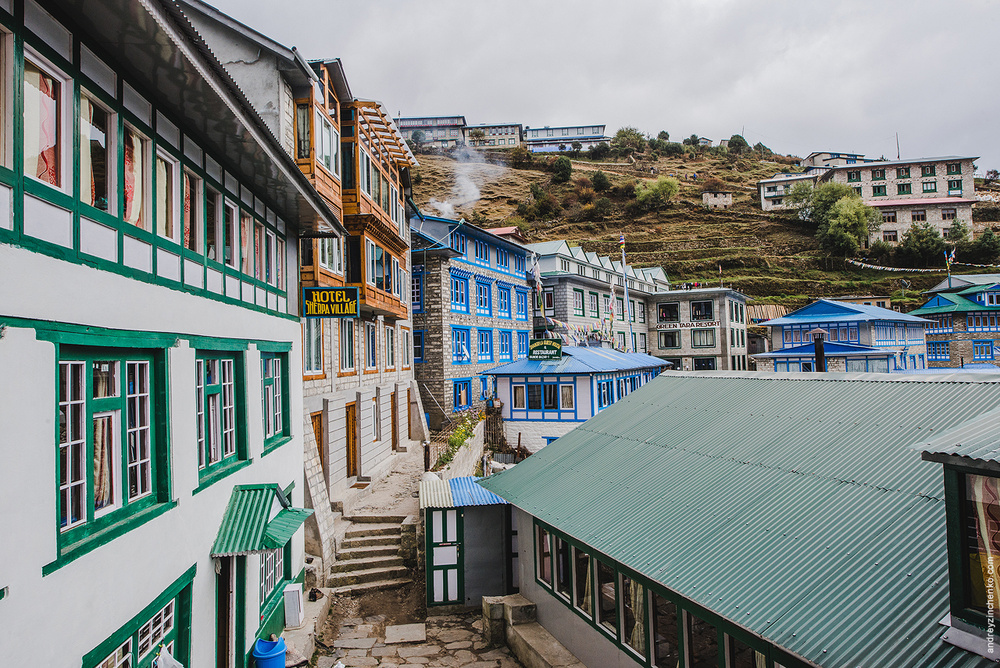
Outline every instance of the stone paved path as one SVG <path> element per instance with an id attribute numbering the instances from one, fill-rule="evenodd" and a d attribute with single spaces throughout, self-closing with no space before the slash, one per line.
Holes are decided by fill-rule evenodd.
<path id="1" fill-rule="evenodd" d="M 319 668 L 332 668 L 339 658 L 347 668 L 364 667 L 396 668 L 521 668 L 521 664 L 512 656 L 506 647 L 487 649 L 481 635 L 482 622 L 480 613 L 469 613 L 461 615 L 433 616 L 426 619 L 426 642 L 385 644 L 385 617 L 381 615 L 364 618 L 342 618 L 330 650 L 318 649 L 315 666 Z"/>

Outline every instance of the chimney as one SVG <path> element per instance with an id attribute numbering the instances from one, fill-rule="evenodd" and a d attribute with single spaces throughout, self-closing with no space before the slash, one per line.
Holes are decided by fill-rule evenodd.
<path id="1" fill-rule="evenodd" d="M 826 363 L 824 345 L 824 338 L 827 332 L 820 328 L 815 328 L 808 333 L 813 337 L 815 353 L 815 359 L 814 372 L 826 372 Z"/>

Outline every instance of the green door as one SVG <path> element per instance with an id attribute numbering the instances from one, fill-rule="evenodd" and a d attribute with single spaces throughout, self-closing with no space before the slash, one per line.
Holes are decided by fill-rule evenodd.
<path id="1" fill-rule="evenodd" d="M 460 507 L 448 509 L 427 509 L 427 605 L 459 604 L 464 602 L 464 574 L 462 549 L 463 527 L 463 511 Z"/>

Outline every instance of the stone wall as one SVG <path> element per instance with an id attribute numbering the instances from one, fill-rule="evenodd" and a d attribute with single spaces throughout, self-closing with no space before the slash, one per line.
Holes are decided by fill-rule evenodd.
<path id="1" fill-rule="evenodd" d="M 506 440 L 510 447 L 515 447 L 519 444 L 534 453 L 542 449 L 547 443 L 546 438 L 558 438 L 568 433 L 583 422 L 537 421 L 518 421 L 504 420 Z"/>
<path id="2" fill-rule="evenodd" d="M 436 474 L 443 480 L 474 475 L 478 464 L 483 454 L 484 448 L 484 422 L 480 421 L 474 429 L 473 434 L 457 451 L 450 463 Z"/>

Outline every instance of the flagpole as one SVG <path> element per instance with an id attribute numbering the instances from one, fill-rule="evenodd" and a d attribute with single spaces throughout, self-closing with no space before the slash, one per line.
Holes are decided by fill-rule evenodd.
<path id="1" fill-rule="evenodd" d="M 626 343 L 626 352 L 634 352 L 632 341 L 633 334 L 631 317 L 632 313 L 630 306 L 625 250 L 625 240 L 623 232 L 619 238 L 622 260 L 622 272 L 624 287 L 624 315 L 628 325 L 628 339 Z"/>

